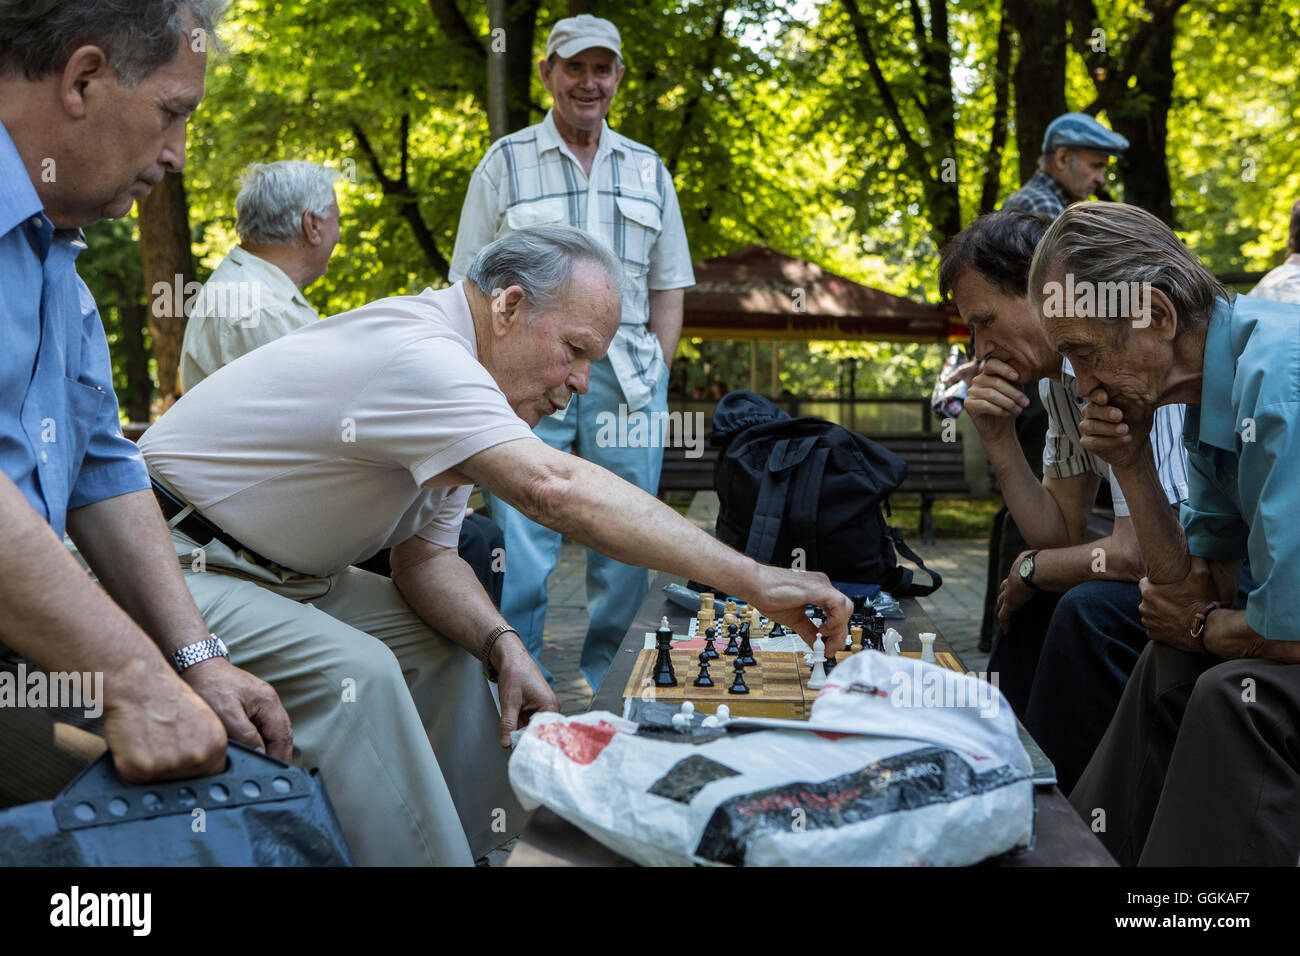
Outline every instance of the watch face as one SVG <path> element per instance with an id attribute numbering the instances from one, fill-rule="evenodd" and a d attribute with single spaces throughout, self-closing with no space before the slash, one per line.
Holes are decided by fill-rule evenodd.
<path id="1" fill-rule="evenodd" d="M 1032 575 L 1034 568 L 1034 562 L 1032 556 L 1028 556 L 1021 561 L 1019 572 L 1022 580 L 1026 580 Z"/>

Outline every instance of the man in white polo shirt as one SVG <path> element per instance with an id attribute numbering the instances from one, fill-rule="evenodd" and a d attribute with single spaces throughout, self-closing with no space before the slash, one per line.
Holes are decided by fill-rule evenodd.
<path id="1" fill-rule="evenodd" d="M 619 257 L 629 277 L 622 293 L 622 320 L 607 356 L 593 365 L 589 392 L 575 399 L 564 413 L 542 419 L 535 433 L 550 446 L 591 460 L 654 495 L 658 491 L 664 436 L 621 435 L 612 443 L 600 441 L 603 420 L 622 421 L 638 410 L 652 421 L 667 411 L 667 374 L 682 330 L 684 288 L 694 284 L 694 273 L 672 177 L 654 150 L 614 132 L 604 121 L 624 71 L 619 32 L 612 22 L 585 14 L 556 22 L 538 70 L 554 104 L 541 123 L 498 139 L 476 168 L 465 197 L 450 268 L 451 280 L 463 279 L 479 250 L 496 238 L 537 223 L 566 223 L 599 238 Z M 491 513 L 506 535 L 506 558 L 501 607 L 535 658 L 541 650 L 547 607 L 546 581 L 558 559 L 562 536 L 495 499 Z M 593 689 L 598 685 L 649 586 L 646 572 L 588 549 L 586 574 L 589 624 L 581 655 L 580 668 Z"/>
<path id="2" fill-rule="evenodd" d="M 214 271 L 192 304 L 186 326 L 179 368 L 182 392 L 189 390 L 218 369 L 254 349 L 321 318 L 300 291 L 324 275 L 340 234 L 340 212 L 333 186 L 339 173 L 326 167 L 303 161 L 283 161 L 253 165 L 246 171 L 236 202 L 236 230 L 240 241 Z"/>
<path id="3" fill-rule="evenodd" d="M 593 464 L 549 448 L 530 427 L 587 390 L 592 365 L 605 354 L 617 328 L 622 267 L 605 246 L 577 229 L 549 225 L 511 235 L 483 249 L 465 281 L 445 290 L 385 299 L 292 333 L 217 371 L 181 400 L 140 440 L 192 592 L 212 631 L 228 643 L 232 660 L 275 686 L 293 721 L 297 760 L 320 768 L 352 850 L 361 864 L 466 863 L 507 839 L 523 817 L 506 784 L 504 751 L 510 732 L 539 710 L 558 710 L 557 700 L 526 650 L 455 549 L 470 484 L 477 483 L 525 513 L 618 559 L 714 582 L 815 639 L 803 609 L 810 602 L 828 609 L 832 650 L 845 634 L 850 605 L 823 575 L 762 566 L 722 545 L 659 501 Z M 385 546 L 392 548 L 392 580 L 349 566 Z M 500 721 L 483 675 L 499 681 Z"/>

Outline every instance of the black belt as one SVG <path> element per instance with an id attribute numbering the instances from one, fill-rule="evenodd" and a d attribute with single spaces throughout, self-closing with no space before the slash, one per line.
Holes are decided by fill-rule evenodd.
<path id="1" fill-rule="evenodd" d="M 201 547 L 216 540 L 228 546 L 235 554 L 242 550 L 259 565 L 277 568 L 281 567 L 240 542 L 204 517 L 190 505 L 182 501 L 151 476 L 154 493 L 163 514 L 170 524 L 173 518 L 187 508 L 192 510 L 183 520 L 171 525 L 175 530 L 179 530 Z"/>

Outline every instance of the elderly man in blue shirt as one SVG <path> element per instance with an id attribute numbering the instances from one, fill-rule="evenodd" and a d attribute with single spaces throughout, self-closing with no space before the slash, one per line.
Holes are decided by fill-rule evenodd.
<path id="1" fill-rule="evenodd" d="M 1300 482 L 1300 307 L 1228 294 L 1164 223 L 1136 207 L 1097 202 L 1069 208 L 1053 225 L 1036 250 L 1029 288 L 1051 342 L 1076 369 L 1078 390 L 1090 398 L 1081 427 L 1086 448 L 1110 463 L 1130 505 L 1146 570 L 1141 611 L 1151 642 L 1140 658 L 1106 734 L 1070 798 L 1076 809 L 1121 862 L 1148 865 L 1294 865 L 1300 854 L 1300 761 L 1294 743 L 1300 719 L 1300 619 L 1293 604 L 1300 591 Z M 1178 521 L 1165 503 L 1146 437 L 1157 405 L 1186 403 L 1184 437 L 1189 459 L 1189 493 Z M 1231 606 L 1244 558 L 1257 585 L 1241 610 Z"/>
<path id="2" fill-rule="evenodd" d="M 140 455 L 121 433 L 106 338 L 94 300 L 74 268 L 85 241 L 80 228 L 101 218 L 121 217 L 169 171 L 185 166 L 185 124 L 203 96 L 207 38 L 224 3 L 219 0 L 0 0 L 0 338 L 5 344 L 0 373 L 0 641 L 46 670 L 103 673 L 105 736 L 120 774 L 133 781 L 188 777 L 222 770 L 227 736 L 288 760 L 292 752 L 289 720 L 271 686 L 232 666 L 206 627 L 187 589 Z M 101 591 L 81 569 L 60 540 L 66 529 L 105 590 Z"/>

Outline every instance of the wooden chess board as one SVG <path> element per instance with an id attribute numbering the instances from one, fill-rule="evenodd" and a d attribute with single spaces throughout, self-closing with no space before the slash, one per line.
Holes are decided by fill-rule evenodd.
<path id="1" fill-rule="evenodd" d="M 733 716 L 809 719 L 818 691 L 806 687 L 811 671 L 799 653 L 755 649 L 753 653 L 757 664 L 744 669 L 744 678 L 749 694 L 730 694 L 729 689 L 734 677 L 733 656 L 722 655 L 710 663 L 710 676 L 715 686 L 706 688 L 692 686 L 699 672 L 698 656 L 703 641 L 676 642 L 670 654 L 677 682 L 674 687 L 656 687 L 652 680 L 658 652 L 652 649 L 640 650 L 623 695 L 625 700 L 636 697 L 679 705 L 689 699 L 699 713 L 714 714 L 719 704 L 727 704 Z M 961 673 L 965 671 L 951 653 L 935 652 L 936 664 Z M 837 663 L 842 663 L 858 651 L 836 654 Z M 905 652 L 902 657 L 919 658 L 920 652 Z"/>

